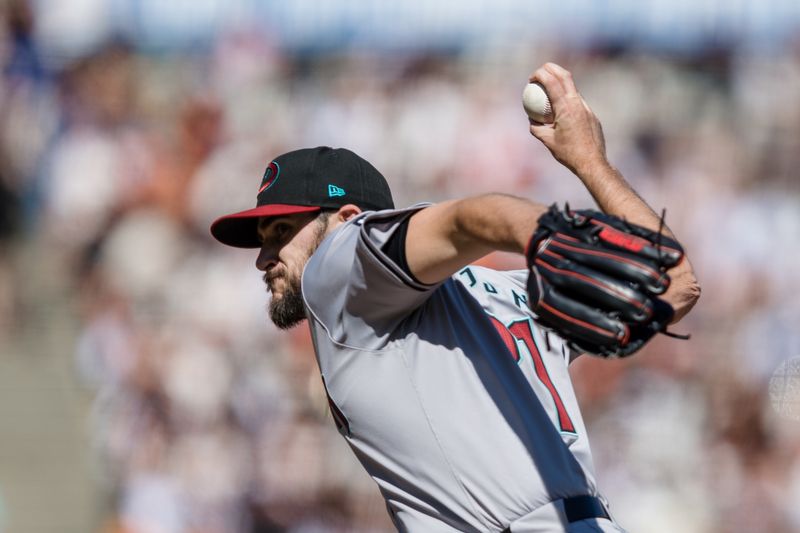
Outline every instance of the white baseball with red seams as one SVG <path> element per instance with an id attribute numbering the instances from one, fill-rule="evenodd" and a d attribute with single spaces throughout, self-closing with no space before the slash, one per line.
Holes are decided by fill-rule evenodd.
<path id="1" fill-rule="evenodd" d="M 523 92 L 522 99 L 523 106 L 528 116 L 535 121 L 541 123 L 552 123 L 554 118 L 550 101 L 543 87 L 537 82 L 527 84 Z"/>

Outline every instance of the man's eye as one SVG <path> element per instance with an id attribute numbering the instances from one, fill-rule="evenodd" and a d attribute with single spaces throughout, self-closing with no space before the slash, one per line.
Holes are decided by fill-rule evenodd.
<path id="1" fill-rule="evenodd" d="M 274 231 L 275 235 L 281 237 L 281 236 L 285 236 L 289 232 L 291 228 L 288 224 L 279 224 L 275 226 Z"/>

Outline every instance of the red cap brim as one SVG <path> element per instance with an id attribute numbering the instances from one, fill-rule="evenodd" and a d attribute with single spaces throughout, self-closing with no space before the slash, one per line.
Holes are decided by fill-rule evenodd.
<path id="1" fill-rule="evenodd" d="M 319 211 L 321 207 L 311 206 L 304 206 L 281 204 L 270 204 L 256 207 L 255 208 L 223 216 L 213 222 L 210 229 L 211 233 L 219 242 L 233 247 L 244 248 L 260 248 L 261 244 L 258 234 L 258 223 L 260 218 L 289 215 L 299 213 Z"/>

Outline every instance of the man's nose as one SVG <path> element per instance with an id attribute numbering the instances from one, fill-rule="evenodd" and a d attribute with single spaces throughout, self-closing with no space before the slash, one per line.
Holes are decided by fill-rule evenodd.
<path id="1" fill-rule="evenodd" d="M 256 266 L 258 270 L 266 272 L 278 263 L 278 259 L 277 250 L 271 246 L 264 245 L 260 250 L 259 254 L 256 260 Z"/>

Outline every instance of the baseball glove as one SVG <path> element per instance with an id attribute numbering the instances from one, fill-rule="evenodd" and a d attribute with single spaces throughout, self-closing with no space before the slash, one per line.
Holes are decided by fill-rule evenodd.
<path id="1" fill-rule="evenodd" d="M 660 233 L 593 210 L 560 210 L 554 205 L 540 218 L 525 255 L 530 272 L 527 284 L 530 305 L 541 325 L 556 332 L 575 349 L 605 357 L 625 357 L 637 351 L 657 333 L 665 331 L 675 312 L 669 304 L 657 297 L 669 288 L 670 278 L 666 270 L 678 264 L 683 256 L 683 249 L 676 241 Z"/>

